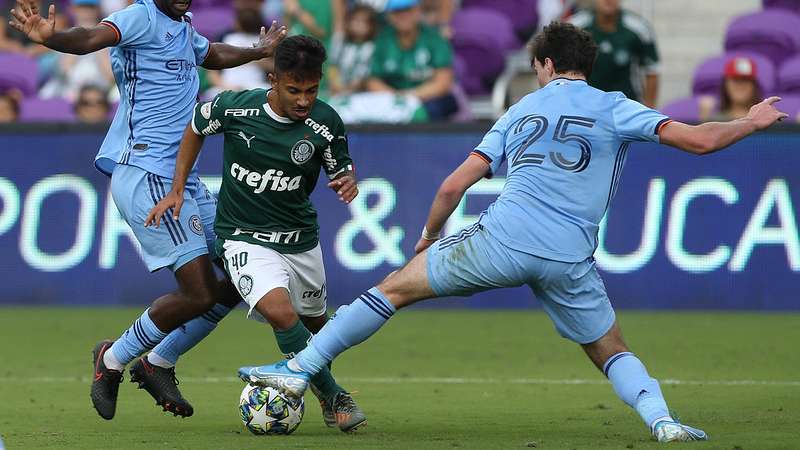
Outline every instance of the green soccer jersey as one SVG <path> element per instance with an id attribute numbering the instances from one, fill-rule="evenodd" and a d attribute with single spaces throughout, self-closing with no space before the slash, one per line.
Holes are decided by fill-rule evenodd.
<path id="1" fill-rule="evenodd" d="M 413 46 L 407 49 L 401 48 L 395 31 L 390 25 L 377 37 L 372 58 L 371 76 L 381 79 L 391 87 L 397 90 L 412 89 L 422 84 L 431 78 L 435 69 L 452 67 L 453 51 L 449 43 L 433 28 L 426 25 L 420 25 L 420 32 Z"/>
<path id="2" fill-rule="evenodd" d="M 271 248 L 281 253 L 299 253 L 313 249 L 318 243 L 317 213 L 310 200 L 310 196 L 316 185 L 322 167 L 331 180 L 352 168 L 344 126 L 338 114 L 327 104 L 318 100 L 311 110 L 309 117 L 302 121 L 293 121 L 277 115 L 267 104 L 267 89 L 255 89 L 239 92 L 227 91 L 217 95 L 213 101 L 196 105 L 191 125 L 196 134 L 203 136 L 224 133 L 223 178 L 218 201 L 215 230 L 219 239 L 243 241 Z"/>
<path id="3" fill-rule="evenodd" d="M 598 46 L 597 58 L 588 81 L 592 86 L 605 91 L 622 91 L 629 99 L 641 100 L 643 81 L 643 75 L 649 73 L 657 73 L 659 60 L 653 32 L 650 26 L 642 17 L 627 11 L 621 11 L 614 32 L 606 32 L 598 27 L 594 12 L 587 10 L 574 15 L 569 21 L 577 26 L 584 29 L 590 33 Z"/>

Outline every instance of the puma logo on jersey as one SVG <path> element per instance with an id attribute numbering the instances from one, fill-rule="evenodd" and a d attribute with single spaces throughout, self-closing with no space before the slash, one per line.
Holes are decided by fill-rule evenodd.
<path id="1" fill-rule="evenodd" d="M 253 192 L 258 195 L 266 190 L 278 192 L 291 191 L 297 190 L 300 186 L 302 180 L 302 176 L 290 177 L 283 177 L 284 172 L 280 170 L 270 169 L 262 174 L 258 172 L 248 170 L 237 163 L 232 163 L 230 170 L 230 175 L 239 181 L 244 183 L 249 186 L 255 188 Z"/>
<path id="2" fill-rule="evenodd" d="M 242 139 L 246 141 L 248 149 L 252 148 L 251 147 L 251 141 L 256 137 L 255 135 L 249 138 L 247 137 L 243 131 L 239 131 L 238 136 L 242 138 Z"/>
<path id="3" fill-rule="evenodd" d="M 316 134 L 320 135 L 329 142 L 333 142 L 334 136 L 326 125 L 322 125 L 316 122 L 312 118 L 307 118 L 304 123 L 312 129 Z"/>

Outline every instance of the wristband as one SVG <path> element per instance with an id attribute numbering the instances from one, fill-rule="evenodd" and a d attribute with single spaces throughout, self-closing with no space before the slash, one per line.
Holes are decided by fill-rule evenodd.
<path id="1" fill-rule="evenodd" d="M 422 239 L 424 240 L 433 241 L 437 240 L 441 238 L 441 231 L 434 233 L 430 233 L 427 229 L 426 227 L 423 227 L 422 235 Z"/>

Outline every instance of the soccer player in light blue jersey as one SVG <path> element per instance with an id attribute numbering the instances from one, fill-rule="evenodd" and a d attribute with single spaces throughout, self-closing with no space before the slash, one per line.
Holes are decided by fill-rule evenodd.
<path id="1" fill-rule="evenodd" d="M 167 267 L 174 272 L 179 290 L 159 298 L 115 341 L 101 341 L 93 350 L 93 379 L 91 394 L 94 407 L 104 419 L 113 419 L 123 367 L 145 352 L 154 349 L 147 357 L 140 358 L 131 368 L 131 379 L 149 392 L 163 409 L 184 417 L 192 415 L 193 409 L 177 388 L 174 365 L 178 357 L 206 336 L 241 298 L 227 279 L 219 283 L 211 266 L 215 237 L 213 230 L 216 201 L 193 170 L 186 187 L 183 220 L 167 219 L 166 226 L 158 229 L 144 227 L 144 221 L 150 209 L 170 190 L 180 141 L 192 115 L 199 88 L 197 68 L 223 69 L 271 57 L 276 46 L 286 34 L 285 28 L 273 25 L 268 32 L 262 28 L 260 39 L 252 48 L 239 48 L 219 43 L 211 43 L 193 28 L 189 11 L 191 0 L 137 0 L 130 6 L 113 14 L 94 27 L 55 31 L 55 5 L 50 5 L 47 19 L 40 15 L 36 3 L 30 0 L 17 0 L 10 24 L 36 42 L 65 53 L 84 54 L 111 47 L 112 67 L 121 96 L 120 106 L 95 161 L 96 167 L 111 178 L 111 188 L 114 201 L 141 245 L 143 258 L 150 272 Z"/>
<path id="2" fill-rule="evenodd" d="M 591 361 L 607 376 L 618 396 L 638 412 L 654 437 L 660 442 L 706 440 L 705 432 L 682 424 L 671 417 L 658 383 L 626 345 L 593 258 L 600 223 L 614 195 L 631 141 L 658 142 L 700 155 L 719 150 L 786 117 L 772 105 L 780 99 L 774 96 L 753 107 L 746 118 L 726 123 L 707 123 L 696 127 L 674 121 L 616 92 L 605 92 L 588 86 L 585 79 L 590 75 L 597 48 L 590 35 L 571 25 L 553 22 L 536 37 L 531 47 L 533 63 L 541 89 L 525 97 L 500 118 L 463 164 L 444 181 L 437 194 L 416 249 L 417 254 L 407 265 L 340 310 L 293 360 L 257 367 L 242 367 L 238 373 L 244 381 L 277 388 L 292 396 L 302 395 L 310 378 L 345 350 L 366 340 L 389 320 L 397 310 L 424 299 L 454 295 L 463 296 L 490 289 L 529 285 L 560 334 L 582 346 Z M 504 190 L 475 224 L 451 236 L 440 238 L 440 231 L 470 186 L 497 171 L 504 162 L 509 166 Z"/>

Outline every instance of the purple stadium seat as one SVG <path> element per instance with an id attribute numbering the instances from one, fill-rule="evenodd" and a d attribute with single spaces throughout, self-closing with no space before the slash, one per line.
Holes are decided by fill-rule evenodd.
<path id="1" fill-rule="evenodd" d="M 228 30 L 232 29 L 235 20 L 233 10 L 229 8 L 223 8 L 215 7 L 211 8 L 199 9 L 193 13 L 192 22 L 193 26 L 199 33 L 213 42 L 219 38 L 221 34 Z"/>
<path id="2" fill-rule="evenodd" d="M 453 68 L 457 82 L 467 94 L 474 95 L 484 94 L 489 91 L 483 85 L 480 78 L 474 75 L 469 72 L 467 63 L 462 56 L 456 54 L 453 63 Z"/>
<path id="3" fill-rule="evenodd" d="M 537 0 L 465 0 L 461 3 L 463 8 L 478 8 L 493 9 L 504 15 L 510 20 L 517 35 L 527 39 L 535 29 L 538 23 L 538 15 Z"/>
<path id="4" fill-rule="evenodd" d="M 664 114 L 677 121 L 688 123 L 697 123 L 700 121 L 699 112 L 698 97 L 686 97 L 671 102 L 659 110 Z"/>
<path id="5" fill-rule="evenodd" d="M 777 10 L 773 9 L 737 17 L 731 23 L 728 27 L 725 38 L 725 50 L 730 51 L 747 51 L 759 53 L 768 57 L 777 65 L 800 50 L 800 16 L 784 10 Z"/>
<path id="6" fill-rule="evenodd" d="M 24 100 L 20 106 L 20 122 L 69 122 L 74 120 L 73 105 L 68 101 L 61 99 L 51 99 L 45 100 L 37 98 L 29 98 Z"/>
<path id="7" fill-rule="evenodd" d="M 38 75 L 38 65 L 34 59 L 22 54 L 7 52 L 0 52 L 0 84 L 0 92 L 10 89 L 19 89 L 26 97 L 35 95 L 37 89 L 36 82 Z"/>
<path id="8" fill-rule="evenodd" d="M 796 122 L 800 122 L 800 95 L 781 95 L 782 98 L 780 102 L 776 103 L 776 107 L 780 110 L 787 113 L 790 117 L 786 121 Z"/>
<path id="9" fill-rule="evenodd" d="M 763 0 L 762 3 L 764 9 L 781 9 L 793 11 L 800 13 L 800 0 Z"/>
<path id="10" fill-rule="evenodd" d="M 693 95 L 705 94 L 719 96 L 722 83 L 725 63 L 730 59 L 737 56 L 744 56 L 752 58 L 757 68 L 757 79 L 763 94 L 768 95 L 775 92 L 776 76 L 776 71 L 774 65 L 771 60 L 759 54 L 748 52 L 729 52 L 724 55 L 708 58 L 695 69 L 693 80 Z"/>
<path id="11" fill-rule="evenodd" d="M 463 88 L 457 83 L 456 83 L 451 91 L 457 102 L 458 109 L 451 119 L 454 122 L 468 122 L 474 119 L 470 107 L 467 95 Z"/>
<path id="12" fill-rule="evenodd" d="M 461 10 L 454 15 L 452 22 L 453 33 L 454 33 L 453 39 L 487 40 L 492 42 L 496 47 L 502 50 L 512 50 L 520 47 L 520 44 L 513 32 L 513 26 L 510 20 L 504 15 L 493 9 L 481 8 L 467 8 Z"/>
<path id="13" fill-rule="evenodd" d="M 784 93 L 789 93 L 800 94 L 800 55 L 797 55 L 785 61 L 781 66 L 778 73 L 777 91 Z"/>

